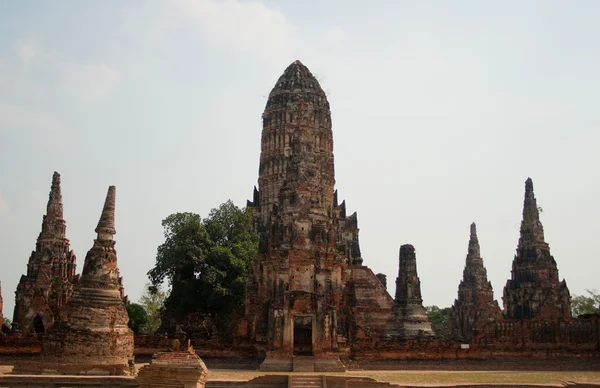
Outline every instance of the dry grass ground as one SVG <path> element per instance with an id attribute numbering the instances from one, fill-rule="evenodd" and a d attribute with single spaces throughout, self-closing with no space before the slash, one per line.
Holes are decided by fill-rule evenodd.
<path id="1" fill-rule="evenodd" d="M 526 384 L 559 386 L 566 382 L 591 383 L 600 384 L 600 372 L 569 372 L 565 371 L 557 372 L 535 371 L 529 372 L 521 371 L 420 371 L 354 371 L 343 373 L 326 373 L 330 375 L 360 376 L 369 377 L 384 382 L 390 382 L 403 385 L 422 386 L 438 386 L 468 384 Z M 210 371 L 209 380 L 245 381 L 264 374 L 266 372 L 252 371 L 226 370 L 214 369 Z M 8 365 L 0 365 L 0 374 L 10 373 L 12 366 Z M 137 364 L 138 368 L 145 364 Z"/>

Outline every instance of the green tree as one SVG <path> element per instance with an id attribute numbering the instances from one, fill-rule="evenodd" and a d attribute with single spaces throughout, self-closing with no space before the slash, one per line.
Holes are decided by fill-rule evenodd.
<path id="1" fill-rule="evenodd" d="M 140 298 L 139 303 L 144 309 L 147 315 L 147 320 L 143 327 L 148 333 L 153 333 L 161 326 L 161 315 L 163 312 L 164 303 L 166 296 L 165 292 L 160 288 L 147 283 L 144 292 Z"/>
<path id="2" fill-rule="evenodd" d="M 129 317 L 128 327 L 134 331 L 134 333 L 138 333 L 140 328 L 146 323 L 148 318 L 146 312 L 142 306 L 138 304 L 134 303 L 130 303 L 126 305 L 126 309 Z"/>
<path id="3" fill-rule="evenodd" d="M 571 298 L 571 312 L 574 317 L 584 314 L 590 314 L 599 313 L 598 307 L 600 303 L 600 293 L 596 290 L 585 289 L 589 296 L 581 295 L 573 295 Z"/>
<path id="4" fill-rule="evenodd" d="M 165 301 L 165 314 L 175 318 L 180 318 L 195 312 L 208 313 L 217 318 L 216 325 L 222 332 L 226 332 L 235 315 L 244 308 L 245 285 L 248 279 L 248 271 L 256 256 L 258 245 L 258 235 L 252 232 L 252 215 L 250 211 L 239 209 L 230 200 L 211 210 L 208 217 L 203 220 L 199 215 L 192 213 L 174 213 L 161 222 L 164 228 L 165 242 L 158 247 L 155 267 L 148 274 L 153 286 L 158 287 L 167 279 L 171 288 L 170 294 Z"/>
<path id="5" fill-rule="evenodd" d="M 448 334 L 448 330 L 447 323 L 451 316 L 452 310 L 450 307 L 440 309 L 438 306 L 432 305 L 434 306 L 426 306 L 427 315 L 429 320 L 431 324 L 432 329 L 437 336 L 442 337 L 446 337 Z"/>

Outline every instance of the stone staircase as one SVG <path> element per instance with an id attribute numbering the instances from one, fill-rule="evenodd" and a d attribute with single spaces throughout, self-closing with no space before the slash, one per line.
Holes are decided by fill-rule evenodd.
<path id="1" fill-rule="evenodd" d="M 294 356 L 293 359 L 293 372 L 313 372 L 315 371 L 314 358 L 311 356 Z"/>
<path id="2" fill-rule="evenodd" d="M 288 381 L 288 388 L 323 388 L 323 376 L 317 375 L 308 375 L 298 376 L 290 375 Z"/>

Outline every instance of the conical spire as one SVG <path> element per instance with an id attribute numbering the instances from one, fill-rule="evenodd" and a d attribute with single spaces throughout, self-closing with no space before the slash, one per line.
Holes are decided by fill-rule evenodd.
<path id="1" fill-rule="evenodd" d="M 545 242 L 543 228 L 539 218 L 539 211 L 534 193 L 532 178 L 528 178 L 525 183 L 525 194 L 523 212 L 523 218 L 520 231 L 519 247 L 524 247 L 525 245 L 532 246 L 541 246 L 547 248 L 547 244 Z"/>
<path id="2" fill-rule="evenodd" d="M 473 222 L 470 226 L 470 236 L 468 252 L 467 260 L 477 258 L 481 257 L 480 256 L 480 248 L 478 240 L 476 228 L 476 224 Z"/>
<path id="3" fill-rule="evenodd" d="M 110 186 L 108 190 L 102 213 L 99 221 L 97 226 L 95 230 L 98 234 L 98 238 L 103 239 L 112 239 L 116 233 L 115 226 L 115 198 L 116 190 L 115 186 Z"/>

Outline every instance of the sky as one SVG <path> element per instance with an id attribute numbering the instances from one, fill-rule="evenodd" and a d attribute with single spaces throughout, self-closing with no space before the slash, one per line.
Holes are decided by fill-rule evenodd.
<path id="1" fill-rule="evenodd" d="M 117 186 L 116 220 L 118 261 L 127 294 L 134 303 L 141 296 L 158 247 L 164 240 L 161 220 L 175 212 L 195 212 L 203 216 L 228 199 L 243 207 L 257 183 L 262 113 L 270 90 L 289 63 L 299 58 L 317 77 L 331 104 L 337 189 L 349 212 L 357 211 L 364 264 L 387 275 L 389 292 L 394 295 L 400 244 L 414 244 L 424 304 L 446 307 L 454 303 L 465 262 L 471 221 L 476 223 L 485 265 L 499 303 L 510 272 L 519 235 L 525 179 L 532 178 L 548 243 L 572 294 L 584 294 L 586 289 L 598 289 L 597 222 L 600 218 L 600 108 L 600 23 L 600 2 L 538 0 L 494 2 L 470 1 L 247 1 L 237 0 L 25 1 L 0 3 L 0 274 L 5 316 L 12 318 L 14 291 L 38 236 L 54 170 L 61 173 L 66 232 L 77 257 L 78 273 L 92 244 L 108 185 Z"/>

